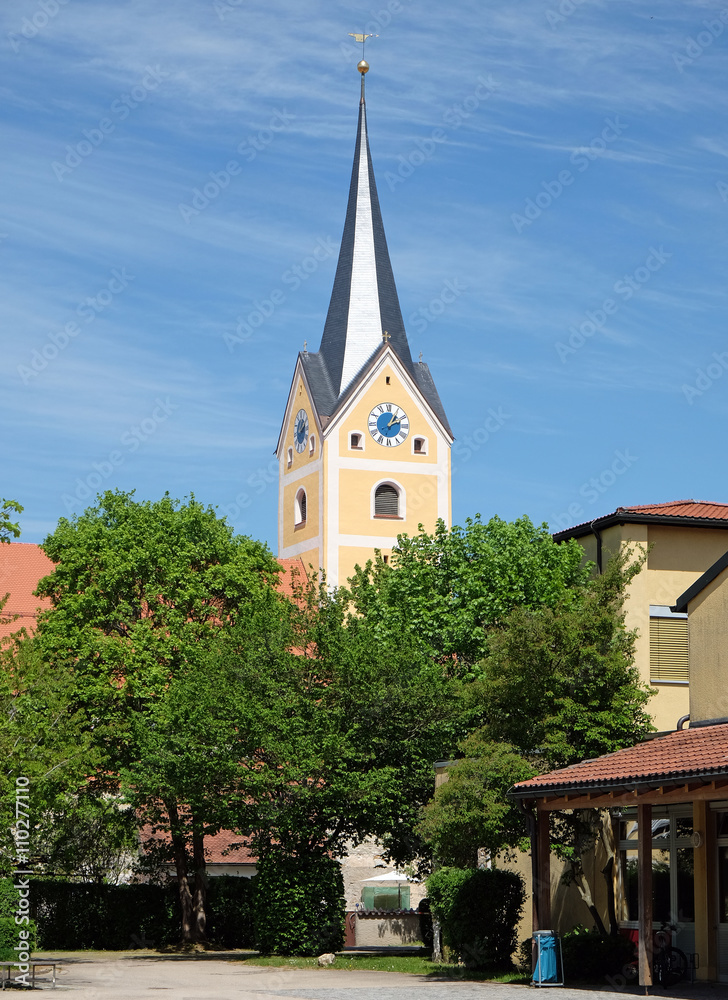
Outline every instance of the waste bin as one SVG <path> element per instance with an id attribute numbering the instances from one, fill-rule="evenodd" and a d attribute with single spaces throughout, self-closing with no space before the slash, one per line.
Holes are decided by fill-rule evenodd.
<path id="1" fill-rule="evenodd" d="M 558 986 L 563 985 L 563 960 L 560 940 L 557 933 L 551 930 L 540 930 L 533 933 L 534 956 L 535 960 L 532 980 L 532 984 L 536 986 Z"/>

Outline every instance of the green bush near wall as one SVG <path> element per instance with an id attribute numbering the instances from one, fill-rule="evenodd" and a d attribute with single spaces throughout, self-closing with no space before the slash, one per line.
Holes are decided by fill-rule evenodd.
<path id="1" fill-rule="evenodd" d="M 95 949 L 104 950 L 127 950 L 141 948 L 157 948 L 175 944 L 181 939 L 181 916 L 177 884 L 162 887 L 148 884 L 114 885 L 64 882 L 53 880 L 33 879 L 31 883 L 31 911 L 37 923 L 39 947 L 52 951 Z M 250 880 L 231 876 L 217 876 L 209 879 L 207 938 L 212 942 L 226 948 L 252 947 L 251 889 Z"/>
<path id="2" fill-rule="evenodd" d="M 441 923 L 444 944 L 449 947 L 454 956 L 471 968 L 493 971 L 505 971 L 512 968 L 512 955 L 516 947 L 516 930 L 525 898 L 524 880 L 518 873 L 502 869 L 463 869 L 444 867 L 434 872 L 427 880 L 427 890 L 433 914 Z"/>
<path id="3" fill-rule="evenodd" d="M 344 889 L 340 863 L 328 857 L 296 858 L 272 852 L 259 861 L 253 896 L 253 908 L 255 932 L 255 947 L 264 954 L 291 955 L 314 955 L 338 951 L 343 947 L 345 910 Z"/>

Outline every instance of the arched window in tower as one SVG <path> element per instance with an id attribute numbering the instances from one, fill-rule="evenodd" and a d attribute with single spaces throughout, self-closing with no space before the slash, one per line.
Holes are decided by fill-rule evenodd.
<path id="1" fill-rule="evenodd" d="M 376 487 L 374 498 L 374 517 L 380 517 L 397 518 L 401 517 L 400 491 L 391 483 L 383 483 Z"/>
<path id="2" fill-rule="evenodd" d="M 307 516 L 307 499 L 305 489 L 299 489 L 295 498 L 294 526 L 297 528 L 302 527 L 306 524 Z"/>

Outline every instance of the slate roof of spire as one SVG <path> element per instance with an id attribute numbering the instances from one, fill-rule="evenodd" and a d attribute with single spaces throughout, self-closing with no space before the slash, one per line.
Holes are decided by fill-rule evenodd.
<path id="1" fill-rule="evenodd" d="M 346 216 L 334 284 L 319 352 L 299 354 L 320 417 L 331 418 L 383 345 L 383 333 L 388 332 L 390 345 L 448 432 L 452 433 L 427 364 L 413 363 L 403 321 L 383 226 L 368 141 L 365 102 L 362 88 L 356 143 Z"/>

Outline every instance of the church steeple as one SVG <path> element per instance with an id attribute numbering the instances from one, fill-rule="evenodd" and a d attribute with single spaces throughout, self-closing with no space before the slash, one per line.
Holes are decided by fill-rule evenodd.
<path id="1" fill-rule="evenodd" d="M 412 369 L 412 361 L 400 308 L 382 220 L 368 141 L 364 84 L 364 76 L 370 67 L 363 59 L 358 68 L 363 77 L 355 151 L 345 223 L 334 284 L 320 349 L 336 398 L 340 398 L 372 355 L 381 345 L 384 332 L 388 332 L 391 344 L 407 368 Z"/>

